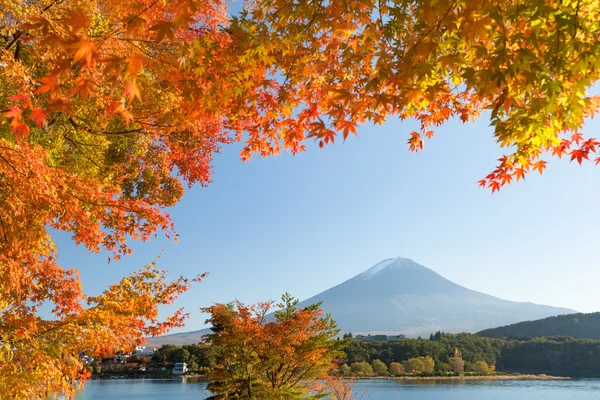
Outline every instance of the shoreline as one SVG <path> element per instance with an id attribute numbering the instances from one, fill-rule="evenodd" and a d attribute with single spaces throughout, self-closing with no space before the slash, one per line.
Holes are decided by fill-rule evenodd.
<path id="1" fill-rule="evenodd" d="M 525 380 L 542 380 L 546 381 L 553 380 L 572 380 L 572 377 L 545 375 L 547 374 L 517 374 L 513 375 L 505 375 L 473 376 L 468 375 L 458 376 L 402 376 L 398 377 L 382 376 L 343 377 L 342 379 L 347 380 L 351 379 L 358 380 L 387 380 L 410 381 L 464 381 L 469 380 L 492 381 Z M 208 377 L 204 375 L 191 375 L 155 377 L 138 375 L 129 377 L 125 376 L 115 377 L 91 377 L 92 380 L 181 380 L 185 379 L 204 380 L 208 380 Z"/>
<path id="2" fill-rule="evenodd" d="M 411 376 L 390 377 L 388 376 L 360 377 L 350 377 L 346 379 L 365 380 L 400 380 L 409 381 L 454 380 L 530 380 L 572 380 L 572 377 L 554 376 L 543 374 L 517 374 L 515 375 L 501 375 L 479 376 L 433 376 L 429 377 Z"/>

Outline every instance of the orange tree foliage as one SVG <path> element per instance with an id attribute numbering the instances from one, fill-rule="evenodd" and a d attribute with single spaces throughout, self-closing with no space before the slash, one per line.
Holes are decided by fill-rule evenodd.
<path id="1" fill-rule="evenodd" d="M 433 137 L 435 128 L 453 117 L 466 122 L 479 116 L 483 110 L 489 118 L 499 145 L 509 148 L 510 154 L 502 158 L 497 169 L 479 183 L 493 191 L 534 169 L 542 172 L 547 164 L 542 158 L 547 151 L 559 157 L 566 154 L 579 163 L 594 156 L 600 143 L 596 139 L 582 137 L 583 121 L 597 112 L 600 102 L 590 92 L 600 77 L 600 3 L 596 0 L 510 0 L 502 1 L 462 0 L 349 0 L 343 1 L 257 0 L 235 25 L 244 47 L 242 58 L 249 64 L 262 67 L 282 78 L 272 80 L 275 107 L 255 117 L 264 133 L 273 140 L 282 137 L 285 144 L 294 148 L 307 136 L 316 138 L 322 144 L 333 142 L 339 132 L 344 138 L 355 133 L 357 125 L 367 122 L 381 123 L 389 116 L 417 119 L 421 129 L 410 134 L 408 145 L 413 152 L 424 148 L 424 140 Z M 253 110 L 264 103 L 262 98 L 247 97 L 246 106 Z M 261 142 L 260 136 L 251 134 L 251 150 Z"/>
<path id="2" fill-rule="evenodd" d="M 160 334 L 182 324 L 185 315 L 181 310 L 159 323 L 156 307 L 172 302 L 192 282 L 181 278 L 172 282 L 165 281 L 165 273 L 150 266 L 124 279 L 99 296 L 87 298 L 81 288 L 77 269 L 65 270 L 56 263 L 57 252 L 48 229 L 70 232 L 75 242 L 96 253 L 103 249 L 113 252 L 115 260 L 128 253 L 127 238 L 147 240 L 160 231 L 172 236 L 172 223 L 163 208 L 174 204 L 182 196 L 184 183 L 208 183 L 210 158 L 218 143 L 227 141 L 215 116 L 193 105 L 189 79 L 182 71 L 184 46 L 202 38 L 227 41 L 229 36 L 218 31 L 217 26 L 226 19 L 222 1 L 94 1 L 80 0 L 16 1 L 0 1 L 0 152 L 0 399 L 44 399 L 58 392 L 72 395 L 75 386 L 86 378 L 79 355 L 81 350 L 95 356 L 128 349 L 146 336 Z M 39 315 L 41 305 L 53 310 L 49 320 Z"/>
<path id="3" fill-rule="evenodd" d="M 277 305 L 282 309 L 269 315 L 274 303 L 270 302 L 247 306 L 237 301 L 231 304 L 217 304 L 202 310 L 211 314 L 207 322 L 212 324 L 214 333 L 206 336 L 212 347 L 217 366 L 211 372 L 209 388 L 216 399 L 224 398 L 255 399 L 301 399 L 322 397 L 323 391 L 315 391 L 313 386 L 315 379 L 326 377 L 328 372 L 333 366 L 332 359 L 341 354 L 339 350 L 343 342 L 335 339 L 339 331 L 328 315 L 324 318 L 318 304 L 299 309 L 295 306 L 299 302 L 286 294 L 282 298 L 282 303 Z"/>

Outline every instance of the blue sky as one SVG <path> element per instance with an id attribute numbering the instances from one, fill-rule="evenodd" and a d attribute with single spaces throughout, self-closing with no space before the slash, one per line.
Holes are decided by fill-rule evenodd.
<path id="1" fill-rule="evenodd" d="M 207 188 L 193 187 L 170 212 L 181 238 L 178 245 L 165 239 L 133 244 L 134 254 L 110 265 L 105 254 L 90 254 L 72 244 L 66 234 L 56 235 L 62 265 L 79 268 L 85 291 L 92 295 L 153 259 L 164 249 L 158 265 L 176 276 L 210 272 L 209 278 L 189 291 L 171 309 L 182 306 L 192 315 L 183 331 L 201 329 L 206 318 L 197 309 L 218 302 L 226 302 L 236 298 L 247 303 L 277 298 L 286 290 L 302 300 L 358 274 L 383 259 L 396 256 L 409 257 L 463 286 L 503 298 L 567 307 L 586 312 L 600 311 L 600 292 L 596 289 L 600 276 L 599 234 L 600 216 L 598 209 L 600 170 L 590 163 L 582 167 L 566 160 L 551 160 L 543 177 L 535 173 L 495 194 L 479 188 L 476 182 L 493 169 L 502 152 L 495 143 L 486 119 L 466 125 L 454 121 L 443 126 L 420 154 L 409 153 L 406 143 L 409 133 L 417 127 L 413 122 L 390 120 L 381 127 L 361 126 L 358 137 L 320 149 L 311 142 L 308 151 L 298 156 L 286 154 L 266 159 L 256 158 L 243 164 L 239 159 L 239 144 L 228 147 L 215 157 L 213 183 Z M 583 132 L 590 135 L 599 132 L 597 122 Z"/>

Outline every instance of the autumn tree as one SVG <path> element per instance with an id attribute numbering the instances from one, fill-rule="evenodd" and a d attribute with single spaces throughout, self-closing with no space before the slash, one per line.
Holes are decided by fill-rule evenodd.
<path id="1" fill-rule="evenodd" d="M 237 301 L 230 304 L 219 304 L 202 309 L 211 315 L 207 322 L 211 324 L 213 333 L 206 337 L 211 345 L 217 366 L 211 371 L 209 389 L 217 398 L 262 399 L 304 399 L 317 397 L 309 394 L 311 383 L 317 379 L 326 377 L 333 367 L 332 359 L 340 355 L 339 348 L 343 345 L 343 341 L 335 340 L 339 331 L 329 316 L 323 316 L 318 303 L 301 309 L 297 308 L 297 300 L 286 294 L 278 306 L 279 310 L 273 312 L 273 301 L 249 306 Z"/>
<path id="2" fill-rule="evenodd" d="M 1 337 L 0 354 L 0 399 L 40 399 L 51 398 L 59 392 L 72 398 L 90 375 L 80 358 L 81 352 L 98 357 L 114 354 L 119 351 L 130 351 L 148 336 L 155 336 L 175 326 L 182 326 L 185 314 L 180 310 L 162 322 L 158 320 L 158 305 L 170 303 L 191 284 L 184 277 L 172 282 L 165 282 L 165 271 L 157 270 L 154 265 L 150 265 L 111 286 L 98 296 L 88 297 L 84 305 L 74 301 L 70 303 L 57 303 L 57 319 L 47 320 L 31 316 L 24 310 L 20 315 L 17 310 L 5 309 L 3 322 L 0 326 Z M 25 322 L 34 326 L 21 326 Z"/>
<path id="3" fill-rule="evenodd" d="M 320 380 L 314 382 L 310 389 L 311 393 L 318 396 L 327 396 L 326 398 L 333 400 L 357 400 L 365 398 L 364 393 L 360 393 L 360 391 L 355 390 L 355 382 L 353 378 L 340 379 L 332 376 L 327 376 Z"/>
<path id="4" fill-rule="evenodd" d="M 464 361 L 462 357 L 462 352 L 457 348 L 456 348 L 454 353 L 454 357 L 450 357 L 448 361 L 452 372 L 459 373 L 463 373 L 464 371 L 464 365 L 465 365 Z"/>
<path id="5" fill-rule="evenodd" d="M 174 236 L 172 224 L 164 208 L 178 202 L 186 184 L 209 182 L 210 158 L 220 142 L 228 142 L 218 123 L 219 117 L 191 106 L 186 75 L 180 68 L 185 59 L 184 48 L 204 38 L 227 41 L 230 36 L 217 28 L 227 18 L 223 1 L 69 1 L 35 0 L 26 2 L 0 1 L 0 234 L 0 398 L 17 399 L 45 398 L 58 393 L 73 395 L 75 388 L 87 378 L 78 355 L 83 351 L 100 355 L 131 348 L 148 336 L 162 334 L 183 323 L 183 311 L 159 320 L 156 307 L 173 301 L 192 282 L 182 278 L 168 283 L 165 272 L 150 266 L 115 284 L 100 296 L 87 297 L 82 291 L 77 270 L 60 267 L 50 230 L 69 232 L 75 242 L 94 252 L 107 249 L 115 260 L 130 252 L 127 239 L 149 240 L 159 232 Z M 52 310 L 52 316 L 38 314 L 42 304 Z"/>
<path id="6" fill-rule="evenodd" d="M 418 374 L 429 374 L 434 372 L 435 362 L 431 357 L 427 356 L 425 357 L 417 357 L 409 359 L 403 362 L 404 368 L 407 373 Z"/>
<path id="7" fill-rule="evenodd" d="M 423 149 L 425 140 L 433 137 L 436 127 L 451 119 L 470 121 L 482 114 L 489 119 L 499 145 L 510 149 L 496 169 L 480 182 L 494 191 L 513 180 L 519 180 L 532 170 L 544 171 L 546 152 L 559 157 L 566 155 L 580 163 L 597 155 L 599 140 L 583 137 L 584 122 L 598 111 L 600 100 L 592 89 L 600 77 L 600 7 L 596 0 L 545 0 L 488 2 L 476 0 L 399 0 L 395 1 L 353 0 L 346 1 L 256 0 L 236 22 L 234 31 L 248 47 L 243 56 L 251 66 L 258 65 L 283 77 L 273 88 L 280 112 L 256 120 L 264 125 L 263 131 L 274 140 L 280 134 L 286 144 L 314 137 L 323 145 L 356 133 L 357 125 L 369 122 L 379 124 L 391 116 L 419 121 L 420 129 L 409 134 L 408 145 L 413 152 Z M 256 109 L 261 99 L 247 98 L 248 109 Z"/>
<path id="8" fill-rule="evenodd" d="M 403 365 L 401 363 L 397 362 L 392 362 L 389 367 L 389 371 L 390 375 L 395 376 L 400 376 L 405 374 L 405 370 Z"/>

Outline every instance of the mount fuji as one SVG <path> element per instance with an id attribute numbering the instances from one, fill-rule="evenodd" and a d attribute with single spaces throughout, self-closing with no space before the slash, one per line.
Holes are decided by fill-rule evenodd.
<path id="1" fill-rule="evenodd" d="M 463 332 L 476 332 L 486 328 L 562 314 L 575 313 L 573 310 L 529 303 L 509 301 L 471 290 L 450 281 L 433 271 L 409 259 L 398 257 L 384 260 L 362 273 L 338 285 L 300 303 L 300 307 L 320 302 L 324 311 L 331 314 L 343 332 L 393 334 L 404 334 L 408 336 L 427 335 L 439 330 L 450 333 Z"/>
<path id="2" fill-rule="evenodd" d="M 433 271 L 409 259 L 398 257 L 384 260 L 362 273 L 338 285 L 299 303 L 299 307 L 322 302 L 321 308 L 333 318 L 343 332 L 383 334 L 403 334 L 410 337 L 426 336 L 439 330 L 447 333 L 470 332 L 558 315 L 576 313 L 574 310 L 530 303 L 509 301 L 468 289 L 452 282 Z M 168 335 L 148 339 L 148 345 L 199 343 L 204 335 L 210 333 L 209 329 Z"/>

